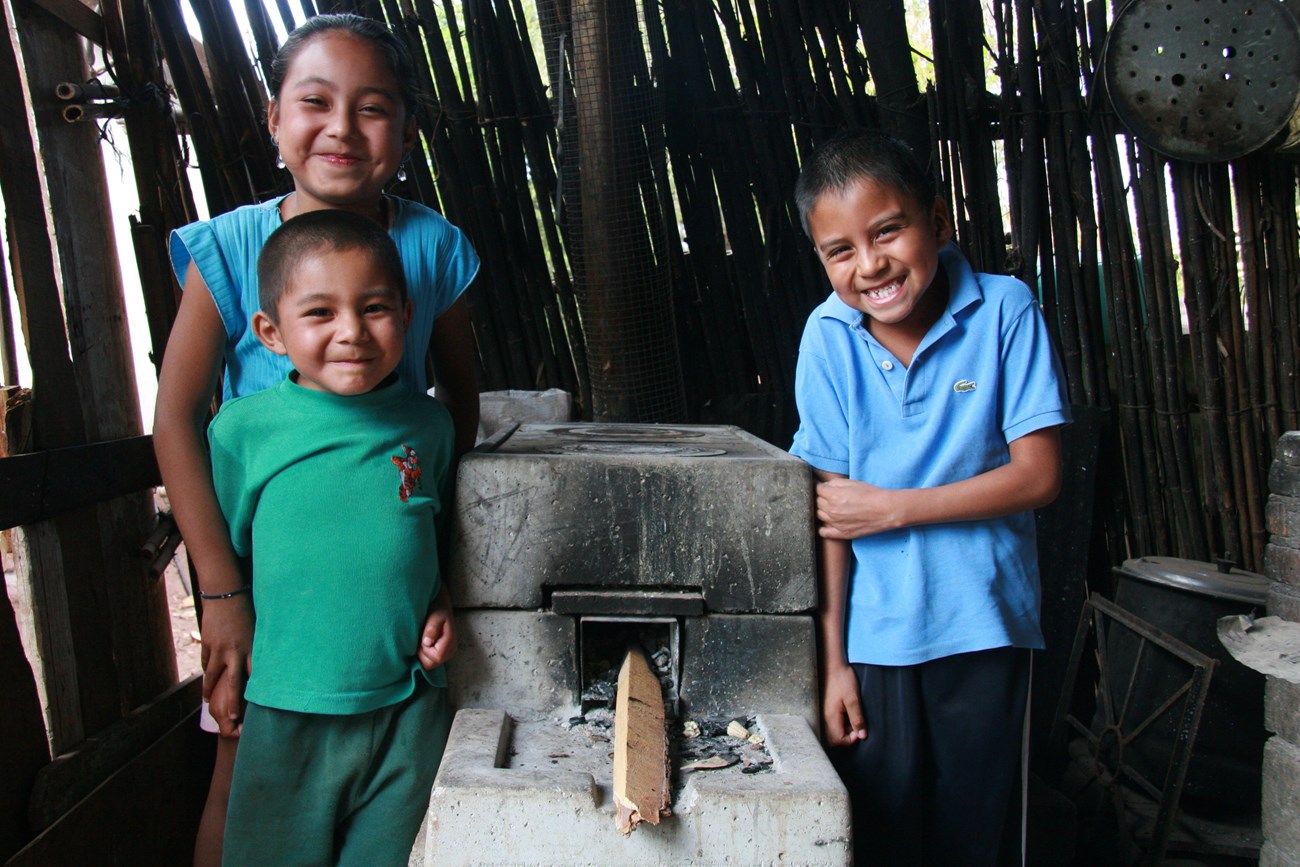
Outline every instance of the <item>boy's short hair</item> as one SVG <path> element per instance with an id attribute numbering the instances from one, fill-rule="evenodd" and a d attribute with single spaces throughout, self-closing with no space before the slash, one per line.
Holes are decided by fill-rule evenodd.
<path id="1" fill-rule="evenodd" d="M 277 306 L 294 271 L 305 257 L 319 252 L 356 250 L 368 253 L 397 290 L 402 301 L 407 298 L 407 286 L 400 256 L 395 243 L 386 230 L 370 218 L 354 212 L 336 209 L 320 209 L 301 214 L 286 221 L 269 236 L 258 257 L 259 304 L 262 311 L 278 324 Z"/>
<path id="2" fill-rule="evenodd" d="M 802 227 L 811 238 L 807 217 L 824 194 L 842 192 L 856 181 L 869 180 L 894 189 L 911 198 L 923 208 L 929 209 L 936 197 L 935 180 L 924 168 L 911 148 L 900 140 L 878 130 L 858 130 L 842 131 L 817 148 L 802 169 L 795 187 L 794 196 Z"/>

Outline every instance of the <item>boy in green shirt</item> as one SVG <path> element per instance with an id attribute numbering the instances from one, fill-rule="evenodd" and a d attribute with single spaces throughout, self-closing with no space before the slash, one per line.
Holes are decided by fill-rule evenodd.
<path id="1" fill-rule="evenodd" d="M 289 220 L 268 238 L 258 262 L 260 305 L 252 328 L 269 350 L 289 357 L 295 368 L 279 386 L 225 403 L 209 428 L 215 489 L 237 554 L 251 567 L 256 624 L 245 720 L 235 769 L 225 836 L 224 864 L 405 864 L 425 810 L 451 722 L 443 663 L 455 651 L 450 600 L 439 579 L 439 557 L 452 477 L 453 425 L 442 403 L 404 389 L 395 376 L 411 311 L 397 249 L 383 228 L 364 216 L 340 210 L 317 210 Z"/>

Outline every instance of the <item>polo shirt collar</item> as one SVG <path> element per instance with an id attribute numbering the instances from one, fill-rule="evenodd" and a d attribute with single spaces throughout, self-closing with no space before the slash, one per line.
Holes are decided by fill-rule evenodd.
<path id="1" fill-rule="evenodd" d="M 969 307 L 981 301 L 983 297 L 981 289 L 969 262 L 952 241 L 939 250 L 939 260 L 949 279 L 949 299 L 945 315 L 952 318 Z"/>

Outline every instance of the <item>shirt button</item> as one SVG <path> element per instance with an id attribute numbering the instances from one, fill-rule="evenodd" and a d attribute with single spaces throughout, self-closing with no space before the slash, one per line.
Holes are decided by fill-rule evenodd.
<path id="1" fill-rule="evenodd" d="M 894 366 L 893 361 L 886 359 L 881 364 L 881 368 L 886 371 L 891 371 Z"/>

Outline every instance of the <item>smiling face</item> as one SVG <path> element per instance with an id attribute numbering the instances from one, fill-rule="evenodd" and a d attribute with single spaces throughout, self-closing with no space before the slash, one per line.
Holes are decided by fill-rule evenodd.
<path id="1" fill-rule="evenodd" d="M 943 298 L 937 298 L 940 307 L 925 304 L 926 295 L 940 270 L 938 251 L 952 238 L 952 228 L 942 201 L 937 198 L 928 208 L 892 187 L 863 177 L 842 190 L 823 193 L 806 215 L 809 233 L 834 291 L 843 302 L 868 317 L 867 326 L 874 331 L 879 327 L 927 330 L 942 309 Z"/>
<path id="2" fill-rule="evenodd" d="M 302 387 L 344 396 L 369 393 L 399 366 L 404 350 L 404 338 L 411 314 L 410 300 L 403 300 L 399 289 L 370 251 L 351 249 L 318 249 L 297 262 L 276 305 L 278 323 L 259 310 L 254 316 L 253 327 L 259 339 L 271 351 L 288 356 L 298 374 L 298 382 Z"/>
<path id="3" fill-rule="evenodd" d="M 374 43 L 341 30 L 325 30 L 301 46 L 289 64 L 278 96 L 269 104 L 268 127 L 279 148 L 282 160 L 294 179 L 296 200 L 287 216 L 328 206 L 373 214 L 382 187 L 395 175 L 401 160 L 415 143 L 416 125 L 406 110 L 400 85 L 387 59 Z"/>

